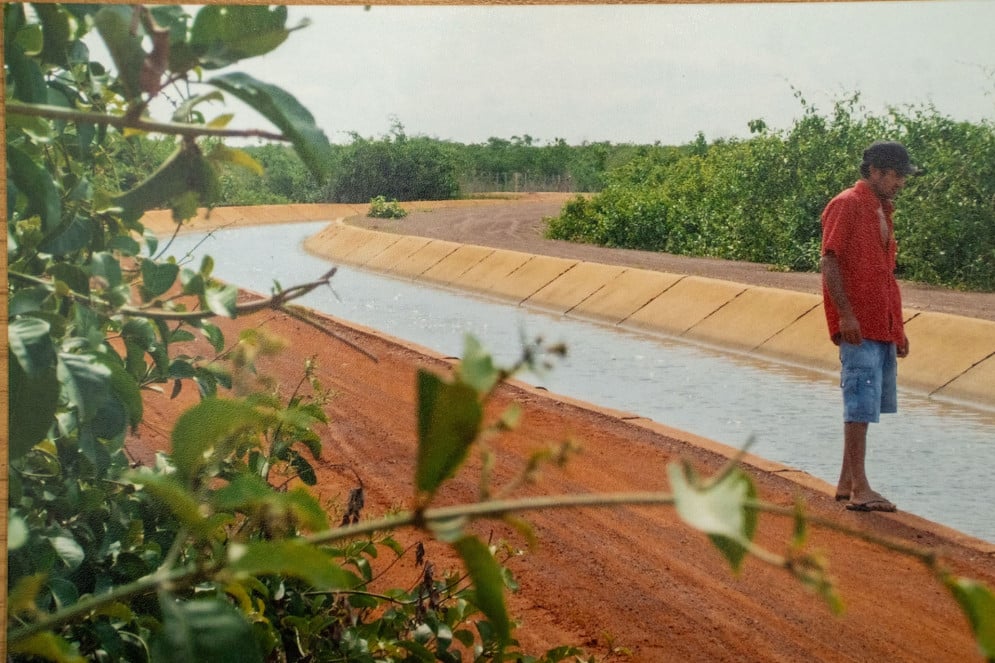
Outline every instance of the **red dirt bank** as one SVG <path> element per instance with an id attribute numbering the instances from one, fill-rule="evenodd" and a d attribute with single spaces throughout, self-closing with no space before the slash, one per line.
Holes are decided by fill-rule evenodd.
<path id="1" fill-rule="evenodd" d="M 522 623 L 516 634 L 523 646 L 535 653 L 558 644 L 578 644 L 600 657 L 613 660 L 612 647 L 632 653 L 620 661 L 981 661 L 966 621 L 947 591 L 916 561 L 831 531 L 812 530 L 808 548 L 825 554 L 847 611 L 835 618 L 821 602 L 783 572 L 750 559 L 741 573 L 734 576 L 705 537 L 683 525 L 670 508 L 621 507 L 533 513 L 528 518 L 538 534 L 539 548 L 510 562 L 522 589 L 510 599 L 510 610 Z M 373 331 L 327 321 L 335 334 L 376 357 L 376 361 L 305 324 L 280 314 L 268 312 L 224 323 L 226 335 L 233 339 L 240 328 L 259 326 L 293 341 L 279 357 L 264 363 L 262 370 L 289 388 L 298 383 L 305 358 L 315 356 L 321 382 L 333 390 L 318 489 L 322 501 L 341 506 L 355 479 L 350 467 L 360 474 L 367 493 L 366 518 L 408 504 L 411 495 L 415 438 L 414 383 L 417 368 L 448 372 L 450 361 Z M 520 494 L 606 493 L 666 489 L 666 464 L 688 458 L 701 473 L 712 473 L 725 462 L 724 447 L 653 423 L 562 399 L 518 383 L 500 389 L 497 408 L 515 400 L 524 408 L 521 427 L 494 444 L 500 458 L 493 477 L 497 484 L 517 475 L 532 450 L 572 437 L 584 448 L 564 469 L 546 469 L 538 483 Z M 938 553 L 953 571 L 995 586 L 995 547 L 908 514 L 858 514 L 846 511 L 831 498 L 831 487 L 807 475 L 751 458 L 747 466 L 763 500 L 789 506 L 800 496 L 811 514 Z M 141 433 L 127 444 L 131 455 L 146 460 L 168 444 L 168 430 L 186 399 L 149 398 Z M 790 535 L 790 521 L 763 516 L 757 542 L 777 553 L 785 552 Z M 446 503 L 469 502 L 477 496 L 477 476 L 472 466 L 458 476 L 442 497 Z M 328 206 L 317 219 L 353 214 Z M 524 543 L 496 525 L 493 532 L 524 548 Z M 429 550 L 443 567 L 444 549 L 434 544 Z M 517 205 L 494 205 L 488 213 Z M 492 527 L 485 523 L 478 530 L 485 535 Z"/>

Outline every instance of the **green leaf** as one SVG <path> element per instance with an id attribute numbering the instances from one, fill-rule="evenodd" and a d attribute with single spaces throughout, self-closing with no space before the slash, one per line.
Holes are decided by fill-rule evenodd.
<path id="1" fill-rule="evenodd" d="M 262 663 L 264 660 L 250 625 L 242 614 L 226 602 L 214 599 L 205 599 L 179 602 L 164 594 L 159 598 L 163 617 L 162 628 L 153 642 L 153 660 L 161 662 L 189 663 L 193 661 L 237 661 L 241 663 Z"/>
<path id="2" fill-rule="evenodd" d="M 50 335 L 50 325 L 45 321 L 35 318 L 19 318 L 10 322 L 7 329 L 9 349 L 26 375 L 30 377 L 38 376 L 55 366 L 56 350 Z"/>
<path id="3" fill-rule="evenodd" d="M 145 33 L 141 30 L 133 30 L 132 25 L 136 18 L 135 12 L 140 10 L 136 7 L 128 5 L 116 6 L 108 5 L 100 9 L 94 17 L 94 22 L 99 34 L 105 43 L 118 71 L 118 75 L 125 89 L 126 96 L 130 100 L 138 97 L 141 91 L 140 80 L 141 71 L 146 55 L 141 45 Z"/>
<path id="4" fill-rule="evenodd" d="M 14 98 L 27 103 L 43 104 L 47 102 L 47 95 L 48 91 L 43 72 L 37 61 L 26 55 L 23 47 L 18 44 L 8 44 L 5 50 L 5 65 L 9 69 L 13 85 L 5 90 Z M 31 39 L 30 34 L 33 29 L 28 27 L 27 39 Z"/>
<path id="5" fill-rule="evenodd" d="M 110 250 L 119 252 L 124 255 L 130 257 L 139 255 L 141 249 L 140 245 L 136 240 L 129 236 L 120 235 L 116 235 L 108 239 L 107 248 Z"/>
<path id="6" fill-rule="evenodd" d="M 485 352 L 478 340 L 470 334 L 465 337 L 463 358 L 455 371 L 460 379 L 476 389 L 480 395 L 488 394 L 500 378 L 500 372 L 495 366 L 491 355 Z"/>
<path id="7" fill-rule="evenodd" d="M 69 642 L 49 631 L 38 633 L 10 644 L 10 653 L 28 655 L 39 657 L 45 660 L 61 663 L 86 663 L 87 659 L 77 653 Z"/>
<path id="8" fill-rule="evenodd" d="M 48 584 L 48 588 L 55 602 L 56 607 L 60 609 L 75 604 L 79 599 L 79 590 L 73 582 L 67 579 L 58 577 L 49 578 Z M 82 554 L 82 547 L 78 550 Z M 72 568 L 78 568 L 79 564 Z"/>
<path id="9" fill-rule="evenodd" d="M 34 3 L 33 7 L 42 23 L 44 40 L 41 55 L 43 63 L 54 64 L 64 68 L 69 68 L 68 54 L 70 42 L 72 38 L 71 17 L 64 9 L 55 4 L 41 3 Z"/>
<path id="10" fill-rule="evenodd" d="M 261 503 L 275 495 L 272 486 L 260 477 L 256 475 L 239 475 L 227 485 L 217 490 L 212 496 L 212 502 L 217 509 L 230 511 L 247 509 Z"/>
<path id="11" fill-rule="evenodd" d="M 232 284 L 220 287 L 210 287 L 205 294 L 204 299 L 208 309 L 218 315 L 229 318 L 236 318 L 236 311 L 238 288 Z"/>
<path id="12" fill-rule="evenodd" d="M 61 225 L 44 238 L 38 247 L 41 252 L 47 253 L 57 256 L 62 256 L 79 250 L 87 246 L 90 241 L 92 234 L 91 220 L 75 215 L 71 220 Z"/>
<path id="13" fill-rule="evenodd" d="M 27 524 L 24 519 L 15 514 L 11 513 L 8 519 L 7 547 L 9 551 L 15 550 L 27 543 L 29 536 L 29 530 Z"/>
<path id="14" fill-rule="evenodd" d="M 148 250 L 148 254 L 150 257 L 155 255 L 158 248 L 159 242 L 158 236 L 155 233 L 148 230 L 143 230 L 143 240 Z M 134 255 L 138 255 L 137 251 Z"/>
<path id="15" fill-rule="evenodd" d="M 203 103 L 214 101 L 223 103 L 224 99 L 223 95 L 218 91 L 213 91 L 209 93 L 196 96 L 186 100 L 177 107 L 173 114 L 172 118 L 173 122 L 188 123 L 194 114 L 195 107 Z"/>
<path id="16" fill-rule="evenodd" d="M 42 51 L 44 42 L 44 36 L 42 26 L 38 24 L 30 24 L 24 26 L 16 32 L 14 44 L 21 48 L 24 54 L 30 56 L 36 56 Z"/>
<path id="17" fill-rule="evenodd" d="M 60 389 L 54 361 L 47 369 L 40 369 L 30 376 L 23 370 L 19 362 L 9 351 L 9 394 L 8 405 L 9 427 L 9 449 L 10 461 L 19 458 L 44 439 L 52 426 L 58 406 Z"/>
<path id="18" fill-rule="evenodd" d="M 139 485 L 143 486 L 145 491 L 157 501 L 165 506 L 180 522 L 191 530 L 207 537 L 210 532 L 210 524 L 205 519 L 200 510 L 200 504 L 192 493 L 179 482 L 175 476 L 159 473 L 154 473 L 148 470 L 142 470 L 129 474 L 126 478 Z"/>
<path id="19" fill-rule="evenodd" d="M 28 206 L 23 216 L 27 217 L 36 214 L 42 218 L 42 231 L 46 233 L 53 231 L 61 221 L 62 209 L 60 195 L 55 183 L 47 170 L 35 162 L 24 152 L 16 147 L 7 145 L 8 176 L 14 183 L 18 190 L 24 193 L 28 200 Z"/>
<path id="20" fill-rule="evenodd" d="M 209 161 L 223 163 L 241 167 L 256 175 L 261 176 L 265 174 L 265 170 L 261 163 L 254 158 L 246 151 L 239 149 L 233 149 L 219 143 L 213 148 L 208 156 Z"/>
<path id="21" fill-rule="evenodd" d="M 111 369 L 93 355 L 60 353 L 57 370 L 63 393 L 70 405 L 77 408 L 80 421 L 89 421 L 94 417 L 107 400 L 111 393 Z"/>
<path id="22" fill-rule="evenodd" d="M 258 541 L 248 544 L 232 544 L 228 546 L 229 562 L 229 569 L 238 576 L 276 575 L 300 578 L 314 587 L 325 589 L 343 589 L 355 587 L 361 584 L 355 575 L 342 569 L 332 556 L 318 548 L 308 544 L 301 540 Z"/>
<path id="23" fill-rule="evenodd" d="M 14 292 L 9 301 L 9 316 L 29 316 L 40 318 L 39 313 L 51 309 L 51 302 L 53 294 L 51 286 L 39 286 L 35 287 L 27 287 Z"/>
<path id="24" fill-rule="evenodd" d="M 474 588 L 475 603 L 489 620 L 496 631 L 502 649 L 509 642 L 511 628 L 504 601 L 503 586 L 503 578 L 501 568 L 486 545 L 474 536 L 466 536 L 452 544 L 460 556 L 472 580 Z"/>
<path id="25" fill-rule="evenodd" d="M 241 401 L 208 398 L 182 413 L 172 432 L 173 459 L 180 475 L 185 481 L 191 481 L 211 459 L 226 456 L 234 446 L 238 438 L 244 434 L 258 430 L 263 425 L 263 418 L 255 409 Z"/>
<path id="26" fill-rule="evenodd" d="M 44 589 L 48 574 L 42 573 L 36 573 L 31 575 L 24 575 L 18 578 L 13 586 L 9 588 L 7 596 L 7 606 L 8 614 L 12 616 L 16 615 L 31 614 L 37 610 L 38 598 Z"/>
<path id="27" fill-rule="evenodd" d="M 213 5 L 204 7 L 197 13 L 191 30 L 190 45 L 193 50 L 201 55 L 199 59 L 205 69 L 219 69 L 243 59 L 268 53 L 284 42 L 290 33 L 286 28 L 287 10 L 285 6 L 268 7 L 262 6 Z"/>
<path id="28" fill-rule="evenodd" d="M 122 327 L 121 332 L 122 337 L 128 340 L 133 340 L 140 347 L 146 351 L 156 343 L 157 339 L 155 328 L 151 322 L 145 318 L 135 317 L 127 320 Z"/>
<path id="29" fill-rule="evenodd" d="M 146 210 L 167 207 L 172 208 L 174 220 L 181 221 L 196 215 L 198 204 L 210 204 L 216 196 L 217 182 L 216 174 L 195 144 L 184 142 L 147 178 L 130 190 L 112 198 L 113 204 L 122 208 L 124 221 L 137 221 Z"/>
<path id="30" fill-rule="evenodd" d="M 313 467 L 303 456 L 296 452 L 291 452 L 289 463 L 298 477 L 305 485 L 314 486 L 317 482 L 317 477 Z"/>
<path id="31" fill-rule="evenodd" d="M 60 559 L 66 566 L 70 570 L 75 570 L 81 565 L 85 558 L 85 552 L 78 542 L 73 538 L 66 536 L 56 536 L 47 538 L 53 548 Z"/>
<path id="32" fill-rule="evenodd" d="M 177 343 L 194 341 L 196 338 L 192 332 L 186 329 L 177 328 L 171 331 L 168 337 L 169 343 Z"/>
<path id="33" fill-rule="evenodd" d="M 169 374 L 169 378 L 174 379 L 192 378 L 196 376 L 196 371 L 194 367 L 189 361 L 183 360 L 175 360 L 170 363 Z"/>
<path id="34" fill-rule="evenodd" d="M 116 257 L 109 253 L 105 252 L 94 253 L 91 259 L 89 267 L 91 275 L 101 277 L 106 280 L 108 286 L 112 288 L 121 284 L 122 280 L 122 273 L 120 264 Z"/>
<path id="35" fill-rule="evenodd" d="M 144 410 L 139 385 L 131 374 L 114 358 L 107 356 L 98 357 L 111 372 L 109 384 L 115 399 L 120 405 L 126 418 L 125 424 L 129 425 L 133 432 L 142 419 Z M 112 433 L 108 437 L 124 432 L 123 429 Z"/>
<path id="36" fill-rule="evenodd" d="M 417 464 L 415 477 L 417 490 L 432 495 L 444 480 L 452 476 L 465 459 L 471 445 L 479 433 L 483 412 L 474 388 L 462 383 L 448 383 L 428 371 L 419 371 L 417 382 L 418 398 L 418 437 Z"/>
<path id="37" fill-rule="evenodd" d="M 203 295 L 206 291 L 205 278 L 200 274 L 188 269 L 183 269 L 180 276 L 184 294 L 193 295 Z"/>
<path id="38" fill-rule="evenodd" d="M 179 271 L 179 266 L 175 263 L 168 262 L 164 263 L 157 263 L 151 260 L 142 260 L 141 269 L 143 283 L 142 291 L 143 299 L 147 301 L 163 294 L 169 290 L 176 281 Z"/>
<path id="39" fill-rule="evenodd" d="M 221 488 L 212 495 L 212 503 L 218 510 L 235 511 L 249 511 L 268 505 L 270 513 L 288 513 L 293 515 L 296 523 L 311 531 L 320 531 L 328 528 L 327 515 L 321 505 L 306 489 L 298 488 L 288 492 L 278 492 L 258 475 L 240 475 L 228 485 Z"/>
<path id="40" fill-rule="evenodd" d="M 701 483 L 688 463 L 672 464 L 668 467 L 668 474 L 674 494 L 676 511 L 683 521 L 708 535 L 727 559 L 734 570 L 739 569 L 755 532 L 757 521 L 756 511 L 745 504 L 756 496 L 755 487 L 747 475 L 738 468 L 731 468 L 717 480 L 705 484 Z"/>
<path id="41" fill-rule="evenodd" d="M 61 262 L 50 265 L 47 271 L 55 280 L 64 282 L 72 291 L 85 296 L 89 294 L 89 277 L 87 273 L 77 265 L 66 262 Z"/>
<path id="42" fill-rule="evenodd" d="M 988 660 L 995 660 L 995 594 L 986 586 L 972 579 L 960 577 L 948 576 L 943 580 L 957 601 L 969 622 L 982 655 Z"/>
<path id="43" fill-rule="evenodd" d="M 331 174 L 331 146 L 325 133 L 317 126 L 311 113 L 291 95 L 279 87 L 259 81 L 248 75 L 236 72 L 212 78 L 207 82 L 237 97 L 276 125 L 292 143 L 304 163 L 319 180 L 326 181 Z"/>

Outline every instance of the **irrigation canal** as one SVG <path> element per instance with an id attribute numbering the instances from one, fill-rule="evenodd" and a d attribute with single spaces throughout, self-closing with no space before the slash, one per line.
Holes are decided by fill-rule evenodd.
<path id="1" fill-rule="evenodd" d="M 367 326 L 452 356 L 461 356 L 466 333 L 475 335 L 500 363 L 509 363 L 518 357 L 522 335 L 566 343 L 570 354 L 548 374 L 520 376 L 523 380 L 563 395 L 636 414 L 737 448 L 753 437 L 751 452 L 834 483 L 838 475 L 842 434 L 837 380 L 831 376 L 664 338 L 637 334 L 614 327 L 559 317 L 461 293 L 342 266 L 333 279 L 333 288 L 317 290 L 299 303 L 342 319 Z M 990 542 L 995 542 L 995 519 L 990 508 L 995 501 L 995 413 L 939 402 L 911 393 L 900 393 L 900 415 L 885 416 L 869 433 L 868 467 L 874 486 L 903 509 Z M 328 270 L 329 264 L 301 249 L 302 240 L 323 228 L 325 221 L 252 227 L 179 236 L 169 249 L 180 260 L 187 254 L 215 256 L 215 276 L 260 293 L 269 293 L 275 280 L 286 286 L 311 280 Z"/>

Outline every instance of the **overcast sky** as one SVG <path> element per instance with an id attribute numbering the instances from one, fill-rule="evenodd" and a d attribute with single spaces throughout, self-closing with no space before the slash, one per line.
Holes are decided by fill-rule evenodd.
<path id="1" fill-rule="evenodd" d="M 306 17 L 312 23 L 271 54 L 234 67 L 291 91 L 310 111 L 333 142 L 347 142 L 351 131 L 366 137 L 383 136 L 396 118 L 408 133 L 470 143 L 527 134 L 542 142 L 562 137 L 572 144 L 588 141 L 685 144 L 700 131 L 709 139 L 748 135 L 748 121 L 762 117 L 773 129 L 787 129 L 803 110 L 792 89 L 826 113 L 834 101 L 860 91 L 862 103 L 876 115 L 890 105 L 933 103 L 941 113 L 969 121 L 995 118 L 995 2 L 990 0 L 712 5 L 478 6 L 290 6 L 291 25 Z"/>

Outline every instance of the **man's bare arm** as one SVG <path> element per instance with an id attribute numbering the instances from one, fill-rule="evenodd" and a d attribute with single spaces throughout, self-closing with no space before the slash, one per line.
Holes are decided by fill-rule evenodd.
<path id="1" fill-rule="evenodd" d="M 850 344 L 857 345 L 861 343 L 862 339 L 859 323 L 854 314 L 846 294 L 838 260 L 834 253 L 829 252 L 822 257 L 820 266 L 824 282 L 826 284 L 829 296 L 840 315 L 840 332 L 841 340 Z"/>

